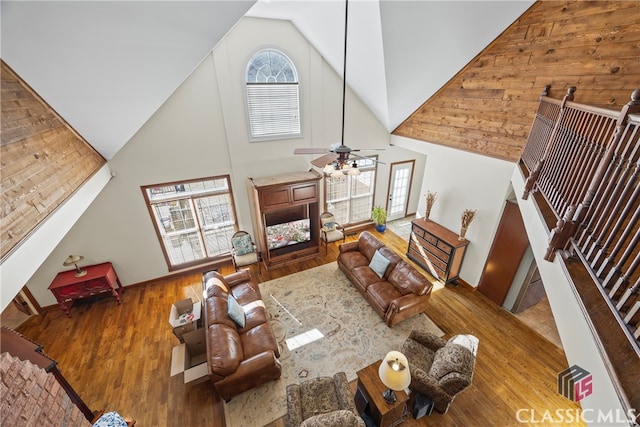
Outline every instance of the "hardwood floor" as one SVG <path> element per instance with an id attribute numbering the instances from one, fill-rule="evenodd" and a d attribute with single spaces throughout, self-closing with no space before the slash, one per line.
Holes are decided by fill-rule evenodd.
<path id="1" fill-rule="evenodd" d="M 19 332 L 44 346 L 45 352 L 58 361 L 61 371 L 90 408 L 112 410 L 137 420 L 137 426 L 225 426 L 222 405 L 210 381 L 184 386 L 181 375 L 170 377 L 171 350 L 178 342 L 167 322 L 171 303 L 200 291 L 201 279 L 199 272 L 175 278 L 159 280 L 146 284 L 127 288 L 120 306 L 110 297 L 87 301 L 73 307 L 71 320 L 58 308 L 30 319 L 18 328 Z M 576 411 L 579 406 L 558 394 L 556 388 L 556 374 L 568 367 L 563 351 L 524 324 L 509 312 L 498 307 L 478 292 L 473 292 L 462 286 L 440 286 L 433 293 L 427 313 L 448 336 L 458 333 L 472 333 L 480 339 L 477 362 L 472 386 L 457 396 L 447 414 L 434 413 L 417 421 L 408 416 L 403 426 L 518 425 L 520 421 L 540 420 L 545 413 L 555 414 L 556 409 Z M 251 269 L 253 276 L 265 281 L 336 260 L 338 243 L 329 244 L 329 252 L 308 261 L 258 274 L 258 268 Z M 391 231 L 377 235 L 390 247 L 403 256 L 406 250 L 406 242 Z M 220 272 L 225 275 L 233 270 L 231 265 L 221 267 Z M 283 427 L 282 420 L 276 420 L 269 427 Z M 350 235 L 346 240 L 354 240 L 358 236 Z M 355 381 L 351 386 L 355 392 Z"/>

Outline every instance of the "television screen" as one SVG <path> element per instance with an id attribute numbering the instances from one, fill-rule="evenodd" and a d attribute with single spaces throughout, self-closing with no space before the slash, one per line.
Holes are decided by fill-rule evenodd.
<path id="1" fill-rule="evenodd" d="M 279 224 L 266 227 L 266 232 L 269 245 L 269 249 L 273 249 L 295 244 L 308 241 L 310 240 L 310 221 L 308 218 Z"/>

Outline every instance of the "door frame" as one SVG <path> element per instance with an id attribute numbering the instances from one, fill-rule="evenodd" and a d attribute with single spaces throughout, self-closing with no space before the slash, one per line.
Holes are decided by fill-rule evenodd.
<path id="1" fill-rule="evenodd" d="M 415 159 L 411 159 L 402 161 L 390 163 L 389 176 L 386 195 L 386 200 L 385 207 L 388 213 L 387 221 L 403 218 L 407 216 L 408 207 L 412 188 L 412 184 L 414 176 L 415 168 Z M 404 205 L 403 212 L 401 216 L 390 216 L 390 207 L 392 195 L 391 193 L 394 175 L 394 167 L 404 165 L 409 165 L 410 171 L 409 180 L 407 188 L 406 199 Z"/>

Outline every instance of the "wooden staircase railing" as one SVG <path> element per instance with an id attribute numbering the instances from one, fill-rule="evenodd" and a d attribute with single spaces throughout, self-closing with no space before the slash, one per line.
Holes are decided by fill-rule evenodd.
<path id="1" fill-rule="evenodd" d="M 620 112 L 574 103 L 575 86 L 570 88 L 563 100 L 547 98 L 548 85 L 540 98 L 539 108 L 520 162 L 530 171 L 525 186 L 524 200 L 533 192 L 540 192 L 557 218 L 556 226 L 552 229 L 545 259 L 552 261 L 559 250 L 565 257 L 576 256 L 580 258 L 599 287 L 639 355 L 640 351 L 640 215 L 640 114 L 640 89 L 634 90 L 629 101 Z"/>

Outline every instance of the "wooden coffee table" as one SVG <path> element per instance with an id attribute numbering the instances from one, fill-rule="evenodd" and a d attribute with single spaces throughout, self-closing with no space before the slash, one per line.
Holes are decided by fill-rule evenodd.
<path id="1" fill-rule="evenodd" d="M 396 402 L 390 404 L 384 399 L 383 394 L 386 388 L 379 378 L 378 371 L 380 365 L 382 361 L 378 360 L 372 364 L 358 371 L 357 374 L 358 380 L 356 394 L 356 404 L 360 407 L 358 399 L 368 402 L 368 408 L 367 412 L 373 417 L 378 427 L 388 427 L 397 425 L 403 421 L 403 415 L 408 399 L 407 394 L 403 391 L 395 392 L 397 398 Z"/>

